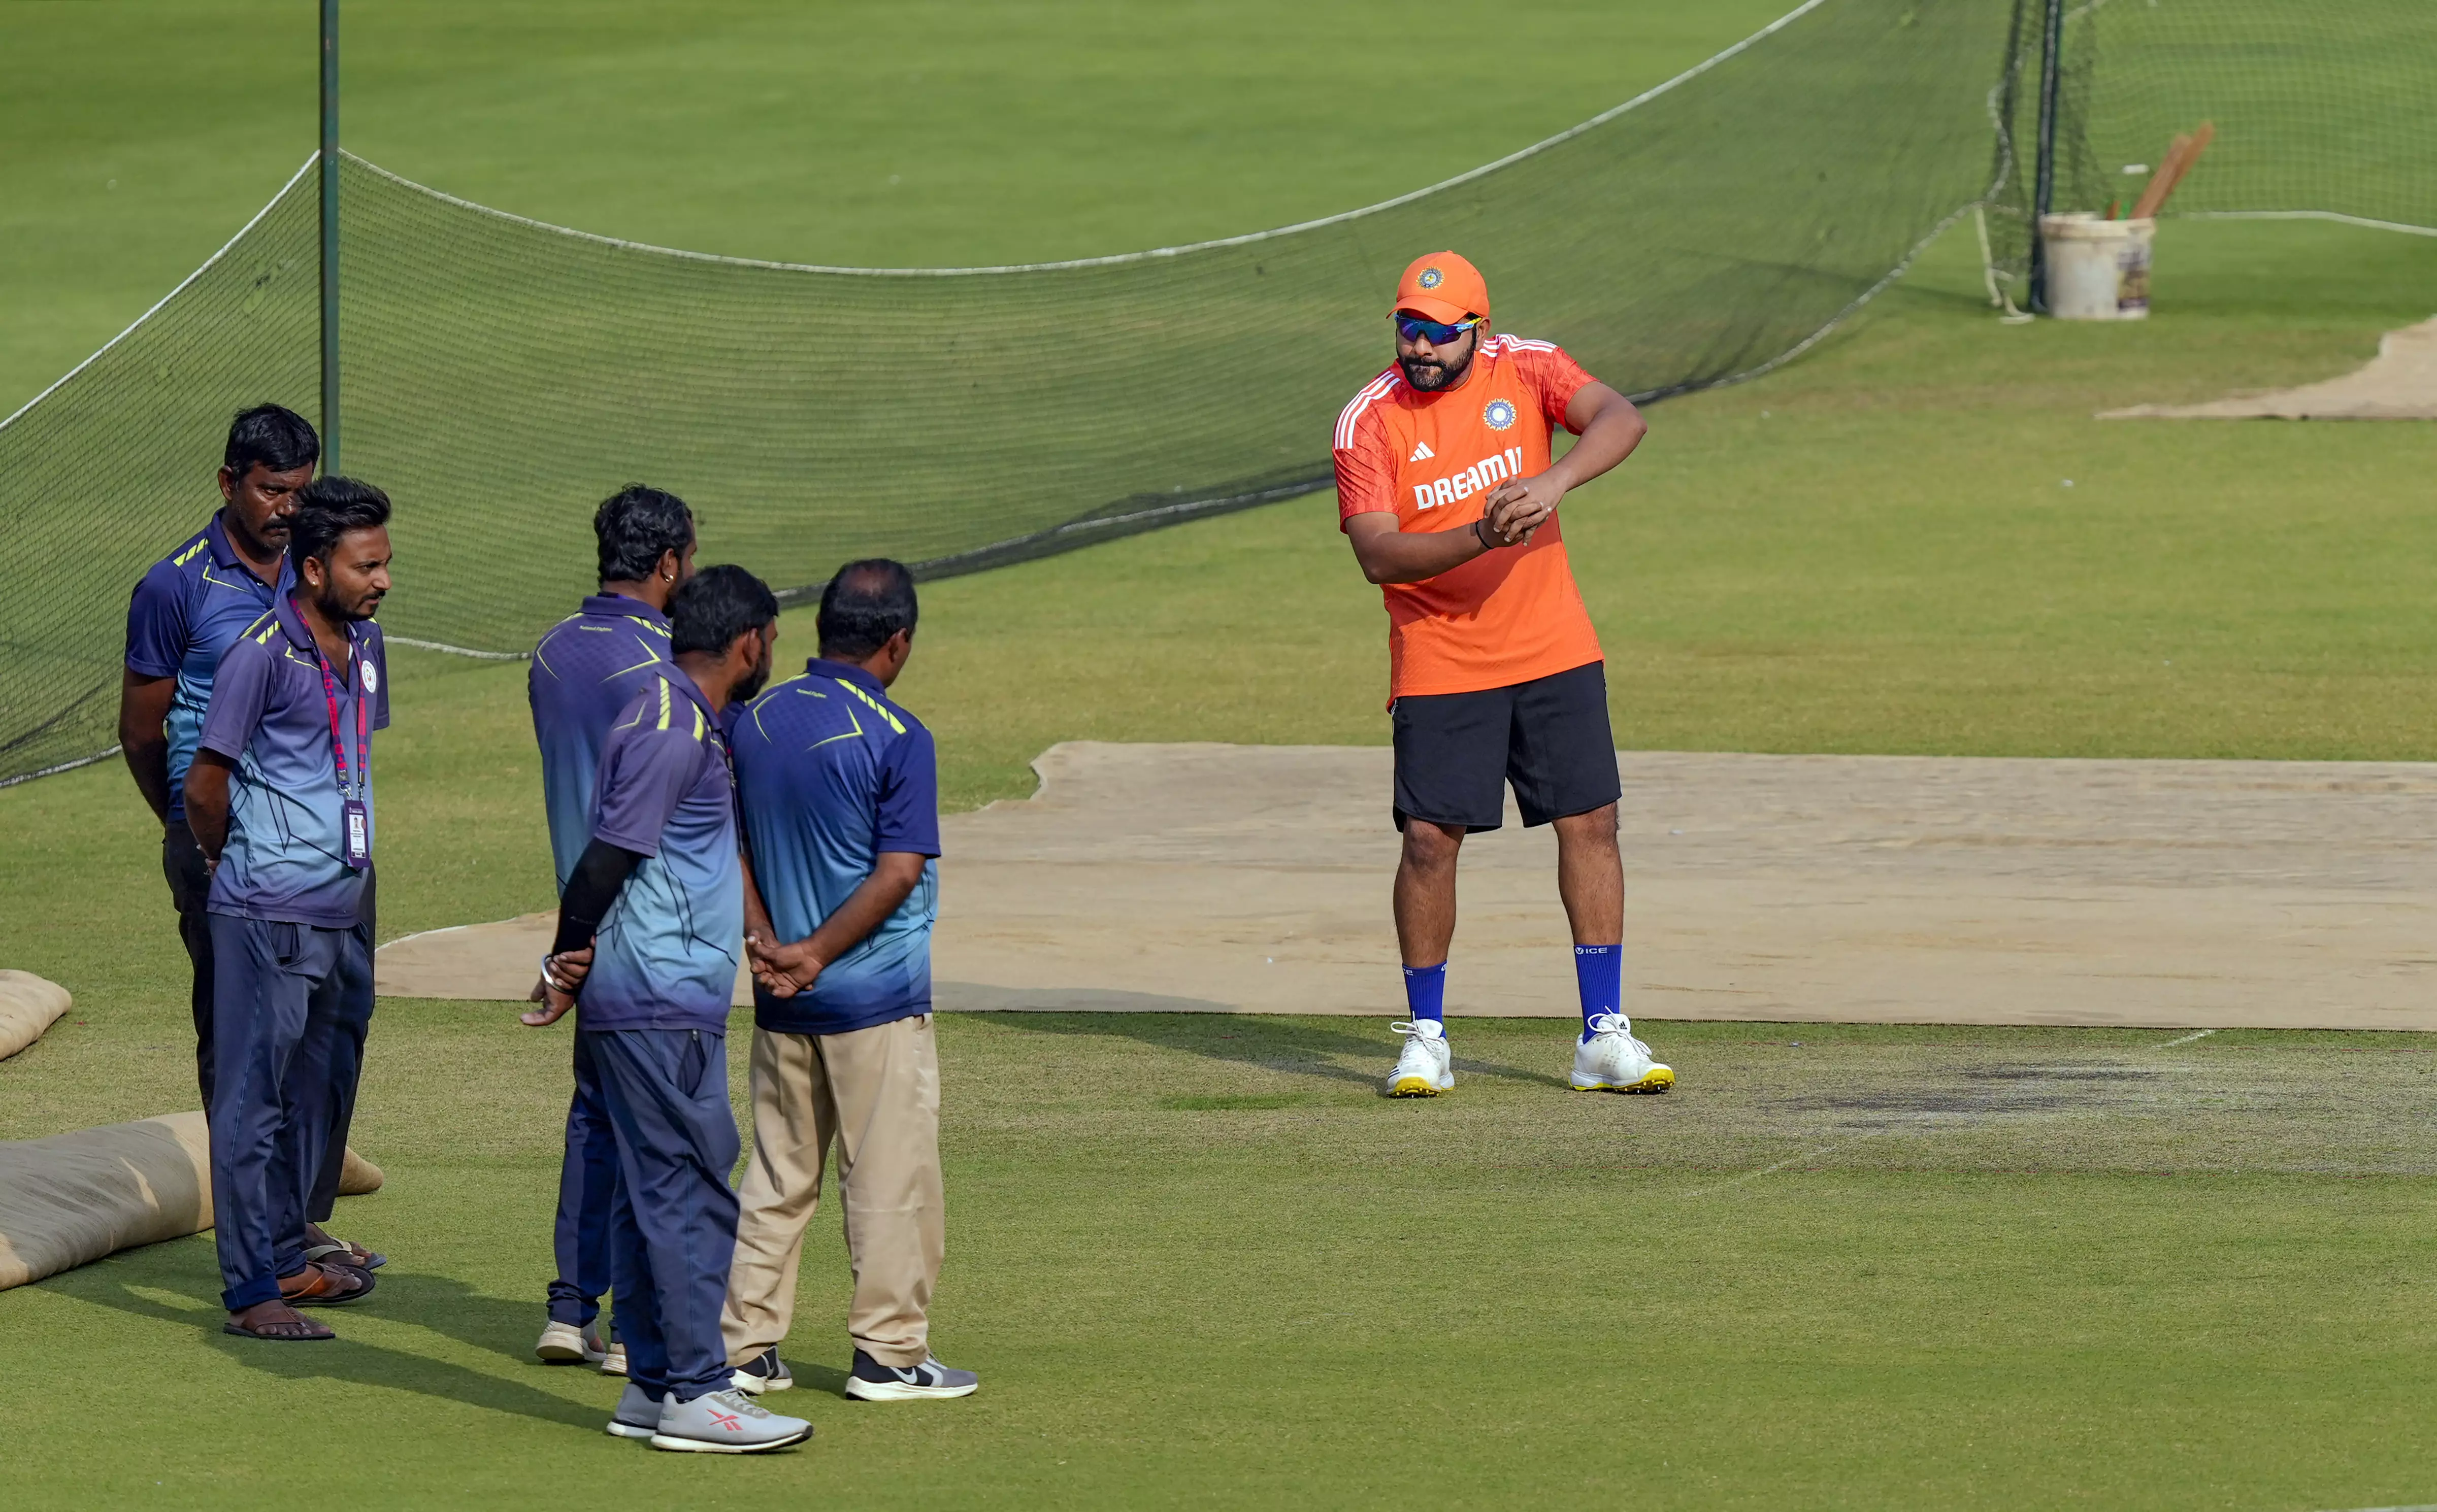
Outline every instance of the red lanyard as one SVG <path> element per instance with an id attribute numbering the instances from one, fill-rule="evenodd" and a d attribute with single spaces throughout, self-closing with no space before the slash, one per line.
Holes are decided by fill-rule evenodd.
<path id="1" fill-rule="evenodd" d="M 342 738 L 339 710 L 340 686 L 307 624 L 308 640 L 314 648 L 316 663 L 322 676 L 330 724 L 337 775 L 342 797 L 352 799 L 356 796 Z M 357 749 L 364 776 L 369 774 L 369 735 L 364 693 L 359 690 L 356 699 Z M 350 680 L 354 679 L 358 653 L 351 635 L 348 667 Z M 300 622 L 304 619 L 301 606 L 291 598 L 291 607 L 295 609 Z"/>

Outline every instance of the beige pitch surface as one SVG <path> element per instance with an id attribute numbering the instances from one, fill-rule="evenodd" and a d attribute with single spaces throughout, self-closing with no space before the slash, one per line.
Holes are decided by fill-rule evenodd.
<path id="1" fill-rule="evenodd" d="M 1655 1018 L 2437 1030 L 2437 765 L 1809 756 L 1622 753 L 1628 1011 Z M 1068 743 L 1042 756 L 1038 794 L 946 819 L 935 976 L 941 1009 L 1084 1009 L 1399 1015 L 1403 1003 L 1387 892 L 1396 855 L 1386 749 Z M 1571 1017 L 1576 997 L 1549 830 L 1522 831 L 1510 808 L 1507 828 L 1466 839 L 1447 1001 L 1456 1014 Z M 552 930 L 546 914 L 394 942 L 377 958 L 384 995 L 522 999 Z"/>
<path id="2" fill-rule="evenodd" d="M 2325 381 L 2285 390 L 2237 395 L 2195 405 L 2147 405 L 2101 412 L 2098 418 L 2242 419 L 2247 418 L 2316 419 L 2437 419 L 2437 318 L 2383 335 L 2377 355 L 2362 369 Z"/>

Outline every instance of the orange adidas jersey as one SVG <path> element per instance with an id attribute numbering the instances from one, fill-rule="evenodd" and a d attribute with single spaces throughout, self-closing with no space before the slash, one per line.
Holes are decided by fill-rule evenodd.
<path id="1" fill-rule="evenodd" d="M 1552 430 L 1565 424 L 1567 405 L 1592 377 L 1553 343 L 1499 335 L 1482 341 L 1464 382 L 1452 390 L 1418 392 L 1393 365 L 1360 391 L 1340 415 L 1333 446 L 1341 523 L 1362 513 L 1394 512 L 1405 532 L 1465 530 L 1483 517 L 1483 500 L 1501 480 L 1541 473 L 1550 465 Z M 1552 516 L 1524 547 L 1497 549 L 1424 582 L 1382 585 L 1390 620 L 1391 698 L 1480 690 L 1521 683 L 1602 660 L 1601 649 L 1571 573 L 1557 517 Z"/>

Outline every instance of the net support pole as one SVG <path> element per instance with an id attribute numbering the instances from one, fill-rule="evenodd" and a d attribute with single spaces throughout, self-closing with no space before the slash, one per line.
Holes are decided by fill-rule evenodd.
<path id="1" fill-rule="evenodd" d="M 320 0 L 320 331 L 321 439 L 323 470 L 326 474 L 340 471 L 339 230 L 339 83 L 337 42 L 339 0 Z"/>
<path id="2" fill-rule="evenodd" d="M 2046 267 L 2043 221 L 2051 211 L 2054 188 L 2056 139 L 2060 84 L 2060 55 L 2065 0 L 2044 0 L 2043 34 L 2031 245 L 2029 308 L 2038 314 L 2046 312 L 2045 286 Z"/>

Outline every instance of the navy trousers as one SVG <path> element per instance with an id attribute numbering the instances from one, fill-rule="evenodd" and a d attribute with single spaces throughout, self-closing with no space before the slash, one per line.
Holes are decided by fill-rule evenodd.
<path id="1" fill-rule="evenodd" d="M 609 1224 L 618 1166 L 614 1135 L 602 1096 L 600 1075 L 592 1054 L 592 1035 L 580 1030 L 573 1034 L 573 1091 L 569 1109 L 554 1237 L 556 1274 L 548 1290 L 550 1319 L 581 1328 L 599 1316 L 599 1299 L 611 1289 Z"/>
<path id="2" fill-rule="evenodd" d="M 164 868 L 178 914 L 180 937 L 189 956 L 192 972 L 190 1010 L 196 1034 L 197 1073 L 202 1107 L 207 1115 L 213 1104 L 215 1085 L 213 1007 L 216 969 L 206 902 L 210 873 L 190 829 L 181 821 L 165 830 Z M 313 1224 L 326 1222 L 332 1215 L 353 1109 L 355 1079 L 351 1073 L 344 1082 L 345 1095 L 322 1168 L 322 1177 L 308 1194 L 307 1216 Z M 377 878 L 368 867 L 362 910 L 368 938 L 377 934 L 374 925 Z M 369 1023 L 370 999 L 366 999 L 354 1037 L 356 1064 L 359 1067 L 364 1027 Z"/>
<path id="3" fill-rule="evenodd" d="M 609 1250 L 619 1333 L 626 1346 L 629 1380 L 656 1400 L 669 1394 L 686 1401 L 725 1386 L 730 1375 L 720 1321 L 734 1245 L 739 1205 L 728 1182 L 741 1150 L 728 1095 L 724 1034 L 701 1029 L 586 1030 L 616 1149 L 617 1178 L 610 1206 Z"/>
<path id="4" fill-rule="evenodd" d="M 212 913 L 208 915 L 215 966 L 213 1026 L 215 1078 L 209 1117 L 216 1241 L 224 1285 L 223 1305 L 233 1312 L 279 1296 L 278 1279 L 302 1270 L 306 1215 L 311 1193 L 333 1156 L 332 1131 L 351 1110 L 363 1037 L 374 1005 L 369 931 L 362 926 L 339 930 Z"/>

